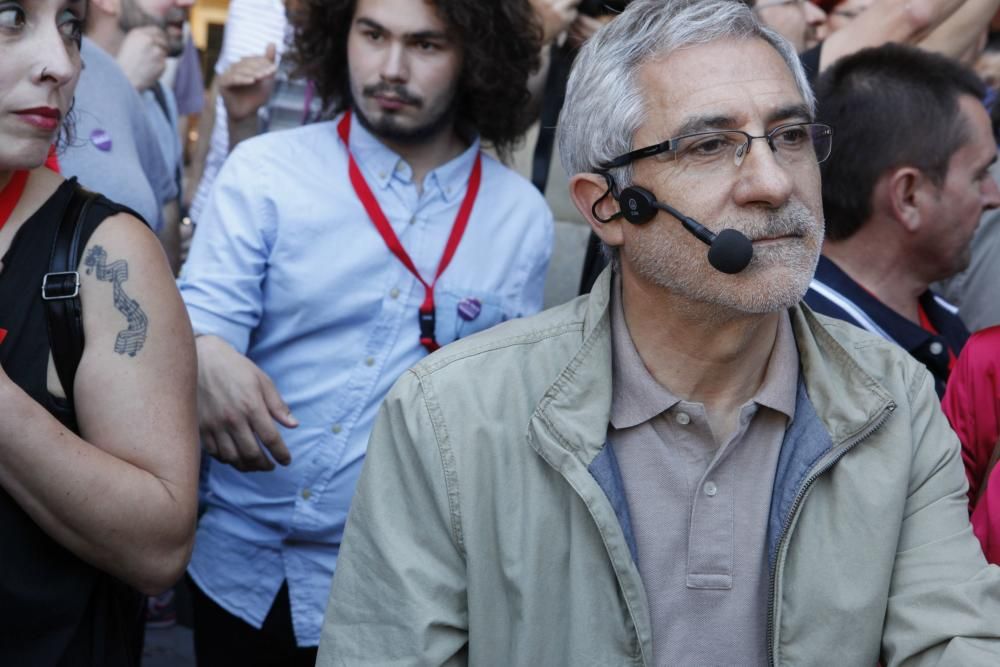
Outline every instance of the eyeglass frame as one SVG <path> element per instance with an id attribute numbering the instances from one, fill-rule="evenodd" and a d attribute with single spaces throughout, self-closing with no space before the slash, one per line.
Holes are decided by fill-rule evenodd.
<path id="1" fill-rule="evenodd" d="M 623 167 L 637 160 L 672 151 L 676 152 L 675 142 L 694 137 L 733 133 L 743 134 L 747 141 L 743 144 L 746 148 L 745 155 L 749 154 L 752 148 L 752 141 L 756 139 L 766 139 L 773 153 L 779 152 L 773 143 L 773 136 L 780 131 L 792 127 L 802 126 L 817 127 L 826 130 L 826 136 L 830 137 L 832 153 L 832 141 L 833 129 L 829 124 L 808 121 L 783 124 L 775 127 L 763 135 L 753 135 L 743 130 L 714 130 L 697 132 L 670 138 L 662 142 L 628 152 L 600 165 L 602 171 Z M 817 160 L 817 164 L 824 162 L 830 156 L 829 152 L 825 157 Z"/>

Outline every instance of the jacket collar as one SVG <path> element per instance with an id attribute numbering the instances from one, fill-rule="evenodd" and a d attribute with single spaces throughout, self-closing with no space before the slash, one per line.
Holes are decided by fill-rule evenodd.
<path id="1" fill-rule="evenodd" d="M 546 393 L 534 414 L 560 436 L 558 444 L 588 466 L 604 447 L 612 405 L 612 348 L 610 318 L 611 269 L 607 268 L 599 277 L 586 303 L 580 344 L 572 359 Z M 799 355 L 801 383 L 819 418 L 826 427 L 835 446 L 844 441 L 878 417 L 892 401 L 892 396 L 826 329 L 803 302 L 788 310 Z"/>
<path id="2" fill-rule="evenodd" d="M 530 421 L 527 436 L 532 448 L 572 487 L 593 518 L 603 540 L 635 629 L 643 664 L 652 664 L 652 631 L 645 590 L 638 572 L 627 502 L 612 448 L 605 443 L 612 402 L 612 346 L 609 307 L 612 272 L 608 267 L 597 280 L 589 297 L 583 300 L 584 314 L 579 347 L 565 368 L 544 395 Z M 771 563 L 798 492 L 808 475 L 828 453 L 876 421 L 892 401 L 887 391 L 848 354 L 803 303 L 789 310 L 800 358 L 800 378 L 794 419 L 784 440 L 777 470 L 768 527 L 768 546 Z"/>

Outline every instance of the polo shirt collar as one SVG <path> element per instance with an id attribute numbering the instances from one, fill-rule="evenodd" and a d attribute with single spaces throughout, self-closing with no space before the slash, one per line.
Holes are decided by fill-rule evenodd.
<path id="1" fill-rule="evenodd" d="M 958 318 L 956 310 L 928 289 L 918 299 L 930 322 L 940 335 L 935 335 L 887 306 L 856 282 L 829 258 L 821 255 L 815 275 L 816 279 L 842 295 L 855 304 L 867 315 L 895 342 L 912 354 L 938 340 L 957 353 L 963 346 L 968 334 Z"/>
<path id="2" fill-rule="evenodd" d="M 625 321 L 620 278 L 615 274 L 611 296 L 612 378 L 612 402 L 609 422 L 617 430 L 633 427 L 650 420 L 676 405 L 682 400 L 657 382 L 645 366 L 634 344 Z M 786 415 L 789 423 L 794 419 L 799 368 L 798 352 L 789 315 L 782 310 L 775 340 L 762 383 L 750 402 L 778 411 Z"/>

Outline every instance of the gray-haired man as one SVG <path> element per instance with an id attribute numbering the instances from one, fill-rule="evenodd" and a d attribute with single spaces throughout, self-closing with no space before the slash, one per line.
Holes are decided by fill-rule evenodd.
<path id="1" fill-rule="evenodd" d="M 584 47 L 575 65 L 561 119 L 560 147 L 573 198 L 615 259 L 587 298 L 465 340 L 419 363 L 391 392 L 376 424 L 347 527 L 329 604 L 318 664 L 505 664 L 518 665 L 999 664 L 1000 571 L 988 568 L 969 527 L 959 447 L 937 406 L 932 380 L 907 354 L 846 324 L 820 318 L 799 303 L 817 261 L 823 230 L 818 163 L 830 154 L 830 128 L 812 122 L 813 99 L 791 45 L 757 23 L 746 6 L 726 0 L 638 0 Z"/>

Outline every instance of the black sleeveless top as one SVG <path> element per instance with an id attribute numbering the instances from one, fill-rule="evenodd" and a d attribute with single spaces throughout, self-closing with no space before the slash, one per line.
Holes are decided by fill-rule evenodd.
<path id="1" fill-rule="evenodd" d="M 0 487 L 0 666 L 138 666 L 142 599 L 134 590 L 86 563 L 48 537 L 3 489 Z M 0 326 L 9 332 L 0 346 L 0 364 L 11 380 L 73 432 L 78 432 L 72 407 L 67 401 L 53 397 L 46 388 L 49 346 L 45 311 L 40 290 L 56 231 L 68 205 L 76 181 L 67 181 L 20 227 L 4 257 L 0 281 Z M 90 206 L 81 234 L 80 253 L 92 233 L 107 217 L 128 210 L 99 197 Z"/>

